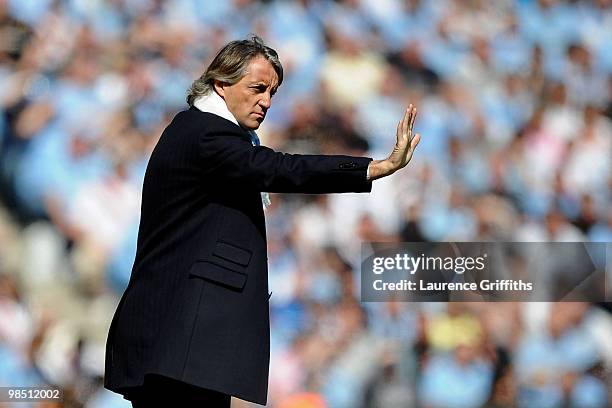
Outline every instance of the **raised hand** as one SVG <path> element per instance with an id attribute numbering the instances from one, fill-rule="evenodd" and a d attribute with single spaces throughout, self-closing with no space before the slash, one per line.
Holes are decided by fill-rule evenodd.
<path id="1" fill-rule="evenodd" d="M 392 152 L 387 159 L 381 160 L 376 160 L 371 162 L 369 168 L 369 180 L 373 180 L 387 176 L 404 167 L 409 163 L 413 155 L 414 151 L 420 140 L 420 134 L 413 134 L 413 127 L 417 112 L 416 108 L 411 103 L 406 110 L 403 117 L 398 124 L 396 134 L 396 142 Z"/>

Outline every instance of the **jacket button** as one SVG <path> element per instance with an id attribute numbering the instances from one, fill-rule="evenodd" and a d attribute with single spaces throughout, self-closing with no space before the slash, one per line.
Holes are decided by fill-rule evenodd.
<path id="1" fill-rule="evenodd" d="M 357 163 L 351 162 L 353 163 L 342 163 L 338 166 L 342 169 L 348 169 L 357 167 Z"/>

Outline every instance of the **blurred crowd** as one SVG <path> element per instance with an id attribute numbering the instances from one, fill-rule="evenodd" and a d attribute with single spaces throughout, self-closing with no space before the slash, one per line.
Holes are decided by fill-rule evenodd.
<path id="1" fill-rule="evenodd" d="M 102 388 L 105 339 L 112 314 L 128 281 L 135 252 L 142 182 L 149 155 L 163 129 L 177 112 L 186 109 L 186 92 L 224 43 L 256 33 L 279 52 L 286 76 L 259 134 L 264 144 L 284 152 L 363 155 L 383 159 L 393 146 L 396 126 L 408 102 L 419 108 L 415 128 L 423 137 L 412 163 L 396 175 L 374 182 L 372 193 L 319 196 L 273 195 L 267 214 L 271 292 L 272 349 L 269 406 L 281 408 L 386 408 L 390 407 L 603 408 L 611 406 L 612 322 L 609 304 L 567 303 L 360 303 L 360 260 L 361 242 L 440 241 L 612 241 L 612 2 L 608 0 L 340 0 L 214 1 L 192 0 L 0 0 L 0 386 L 54 385 L 65 390 L 65 407 L 109 408 L 130 406 L 128 402 Z M 252 406 L 235 400 L 235 407 Z"/>

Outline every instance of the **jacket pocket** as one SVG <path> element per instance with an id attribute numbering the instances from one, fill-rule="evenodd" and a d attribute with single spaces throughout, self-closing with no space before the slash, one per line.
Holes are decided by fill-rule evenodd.
<path id="1" fill-rule="evenodd" d="M 250 262 L 252 255 L 252 251 L 237 246 L 223 241 L 217 241 L 211 256 L 207 259 L 199 259 L 191 266 L 190 275 L 196 276 L 236 289 L 243 290 L 247 277 L 247 268 Z"/>
<path id="2" fill-rule="evenodd" d="M 252 255 L 251 251 L 223 241 L 218 241 L 213 251 L 213 262 L 220 260 L 231 262 L 233 264 L 239 265 L 239 267 L 246 267 L 249 263 Z"/>
<path id="3" fill-rule="evenodd" d="M 232 288 L 240 290 L 244 288 L 246 282 L 247 276 L 245 273 L 238 272 L 225 268 L 224 267 L 208 261 L 196 261 L 192 266 L 190 270 L 190 275 L 195 276 Z"/>

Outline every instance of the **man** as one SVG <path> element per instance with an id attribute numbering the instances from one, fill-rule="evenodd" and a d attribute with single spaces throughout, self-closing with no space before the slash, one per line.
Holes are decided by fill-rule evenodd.
<path id="1" fill-rule="evenodd" d="M 230 407 L 230 395 L 260 404 L 266 404 L 269 360 L 269 315 L 265 224 L 262 203 L 268 201 L 265 192 L 308 193 L 370 192 L 372 180 L 389 175 L 407 165 L 420 138 L 411 134 L 416 111 L 411 105 L 398 125 L 396 144 L 389 158 L 375 161 L 361 157 L 282 154 L 260 145 L 254 132 L 264 120 L 273 96 L 283 79 L 283 70 L 277 54 L 257 37 L 247 40 L 230 42 L 220 51 L 202 76 L 194 82 L 187 100 L 191 109 L 178 113 L 163 133 L 149 160 L 144 182 L 141 217 L 136 258 L 129 284 L 119 304 L 107 340 L 105 388 L 124 394 L 135 406 Z"/>

